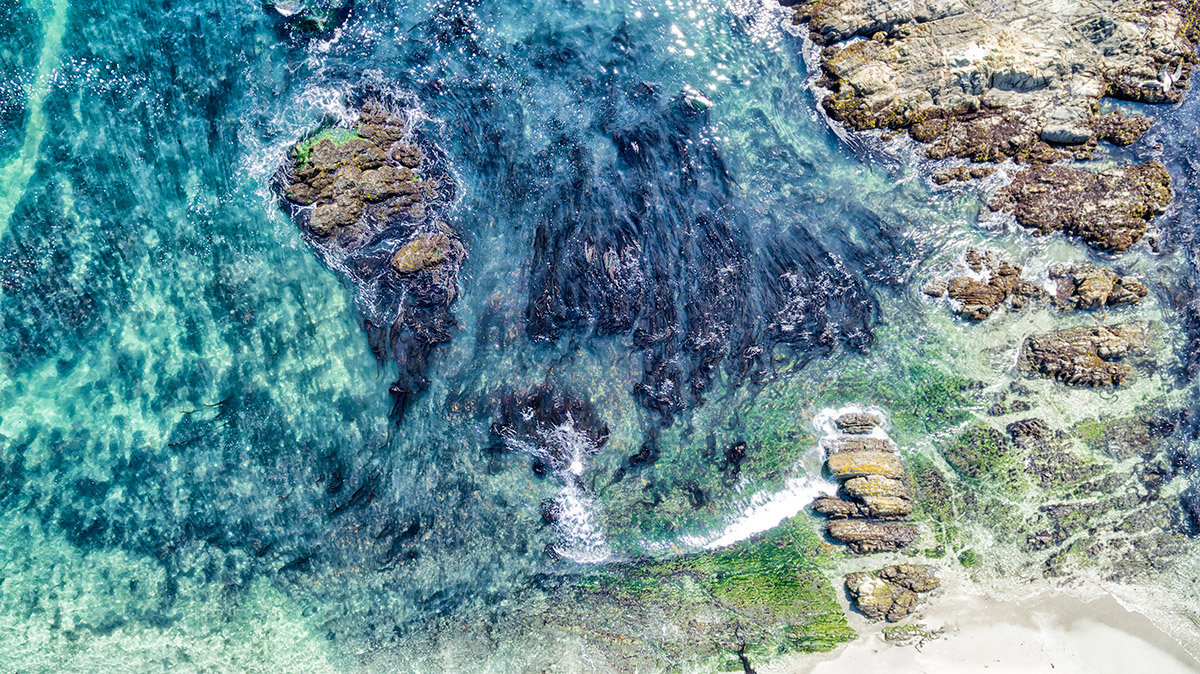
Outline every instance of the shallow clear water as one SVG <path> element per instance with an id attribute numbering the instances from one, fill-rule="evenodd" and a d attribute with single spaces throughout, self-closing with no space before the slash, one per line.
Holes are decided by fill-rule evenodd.
<path id="1" fill-rule="evenodd" d="M 289 33 L 260 3 L 156 4 L 6 1 L 0 14 L 0 577 L 0 649 L 16 671 L 232 671 L 473 670 L 533 667 L 544 644 L 527 625 L 490 629 L 523 603 L 536 606 L 562 577 L 645 554 L 666 555 L 706 547 L 779 493 L 807 495 L 819 469 L 812 416 L 825 404 L 846 404 L 841 379 L 904 380 L 920 367 L 1002 384 L 1018 328 L 980 337 L 912 290 L 974 243 L 1081 259 L 1078 248 L 976 226 L 973 195 L 932 191 L 906 159 L 840 140 L 817 114 L 790 14 L 770 1 L 358 3 L 340 29 L 316 36 Z M 279 206 L 270 181 L 292 145 L 320 124 L 348 117 L 364 95 L 408 106 L 457 183 L 449 215 L 468 248 L 453 340 L 435 353 L 427 390 L 397 419 L 388 392 L 395 365 L 375 359 L 359 322 L 369 303 L 320 264 Z M 583 241 L 635 252 L 628 282 L 654 289 L 641 316 L 672 306 L 683 334 L 645 348 L 636 321 L 623 323 L 611 290 L 581 283 Z M 588 438 L 580 418 L 501 438 L 490 430 L 510 400 L 542 385 L 585 402 L 608 439 Z M 1165 374 L 1108 400 L 1055 398 L 1068 419 L 1157 399 L 1179 385 Z M 1186 272 L 1187 241 L 1176 251 L 1128 256 L 1138 269 Z M 1173 323 L 1166 283 L 1137 315 Z M 901 422 L 892 436 L 915 451 L 928 451 L 930 439 Z M 1164 240 L 1181 241 L 1195 214 L 1187 199 Z M 750 447 L 740 472 L 721 464 L 726 448 L 743 439 Z M 540 504 L 556 496 L 568 505 L 557 526 L 543 523 Z M 1161 133 L 1194 143 L 1177 111 Z M 789 308 L 806 322 L 797 333 L 771 322 Z M 565 670 L 588 668 L 580 651 L 556 657 Z M 645 444 L 655 460 L 633 462 Z M 1018 319 L 1043 328 L 1045 314 Z M 1176 176 L 1195 169 L 1178 159 Z"/>

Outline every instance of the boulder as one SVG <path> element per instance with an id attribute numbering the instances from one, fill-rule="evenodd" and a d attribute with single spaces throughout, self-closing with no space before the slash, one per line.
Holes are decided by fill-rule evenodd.
<path id="1" fill-rule="evenodd" d="M 840 416 L 835 420 L 835 424 L 841 432 L 851 434 L 869 434 L 880 425 L 880 421 L 875 415 L 867 413 L 848 413 Z"/>
<path id="2" fill-rule="evenodd" d="M 1091 309 L 1137 303 L 1149 293 L 1148 288 L 1135 277 L 1120 275 L 1110 270 L 1087 265 L 1052 269 L 1050 276 L 1058 282 L 1056 296 L 1061 306 L 1068 309 Z"/>
<path id="3" fill-rule="evenodd" d="M 912 524 L 859 519 L 841 519 L 829 521 L 825 529 L 830 537 L 845 544 L 851 552 L 858 554 L 886 551 L 896 551 L 911 545 L 918 537 L 918 530 Z"/>
<path id="4" fill-rule="evenodd" d="M 856 609 L 871 619 L 885 619 L 889 622 L 896 622 L 912 613 L 919 601 L 919 594 L 938 588 L 940 582 L 926 566 L 910 564 L 888 566 L 875 573 L 859 572 L 848 574 L 845 580 L 847 592 Z"/>
<path id="5" fill-rule="evenodd" d="M 402 246 L 394 255 L 391 263 L 394 270 L 401 275 L 410 275 L 436 267 L 449 259 L 455 252 L 456 242 L 452 241 L 445 232 L 420 233 Z"/>
<path id="6" fill-rule="evenodd" d="M 915 564 L 898 564 L 885 567 L 878 572 L 880 577 L 888 581 L 919 593 L 931 591 L 940 586 L 940 580 L 928 566 Z"/>
<path id="7" fill-rule="evenodd" d="M 829 456 L 826 463 L 831 474 L 835 479 L 843 480 L 874 475 L 897 479 L 904 478 L 904 469 L 899 455 L 890 451 L 858 451 L 838 453 Z"/>

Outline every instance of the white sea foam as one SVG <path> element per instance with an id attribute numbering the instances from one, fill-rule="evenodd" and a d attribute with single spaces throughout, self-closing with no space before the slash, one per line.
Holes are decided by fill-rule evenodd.
<path id="1" fill-rule="evenodd" d="M 789 479 L 783 489 L 778 491 L 762 491 L 754 494 L 745 509 L 726 526 L 714 535 L 682 537 L 681 542 L 690 547 L 700 547 L 714 549 L 728 546 L 775 527 L 785 520 L 796 515 L 815 498 L 822 493 L 831 493 L 836 490 L 836 485 L 820 477 L 807 474 Z"/>

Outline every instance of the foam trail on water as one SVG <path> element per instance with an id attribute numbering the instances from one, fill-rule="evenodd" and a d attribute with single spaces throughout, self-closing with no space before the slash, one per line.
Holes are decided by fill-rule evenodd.
<path id="1" fill-rule="evenodd" d="M 714 549 L 728 546 L 775 527 L 785 520 L 796 515 L 821 493 L 833 493 L 838 487 L 819 476 L 804 475 L 789 479 L 783 489 L 775 492 L 758 492 L 751 497 L 749 504 L 733 521 L 714 535 L 703 537 L 685 537 L 680 540 L 690 546 Z"/>

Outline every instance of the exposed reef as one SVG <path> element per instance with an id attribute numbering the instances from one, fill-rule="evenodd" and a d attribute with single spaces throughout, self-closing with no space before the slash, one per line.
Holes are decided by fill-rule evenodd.
<path id="1" fill-rule="evenodd" d="M 1125 145 L 1145 130 L 1145 121 L 1097 115 L 1099 98 L 1109 96 L 1150 103 L 1179 102 L 1196 63 L 1194 10 L 1189 3 L 1122 0 L 1113 3 L 1032 6 L 1008 4 L 974 5 L 958 0 L 900 6 L 879 0 L 836 0 L 832 2 L 799 2 L 794 21 L 807 24 L 812 39 L 826 48 L 821 53 L 822 83 L 831 92 L 822 103 L 831 116 L 854 129 L 909 129 L 915 139 L 931 144 L 927 151 L 932 158 L 963 157 L 978 161 L 1039 158 L 1049 160 L 1090 154 L 1097 137 Z"/>
<path id="2" fill-rule="evenodd" d="M 1149 327 L 1145 324 L 1128 323 L 1116 325 L 1074 328 L 1046 334 L 1028 336 L 1022 346 L 1019 358 L 1019 369 L 1034 376 L 1052 378 L 1070 386 L 1121 386 L 1129 382 L 1133 374 L 1133 365 L 1120 361 L 1128 356 L 1143 353 L 1147 345 Z"/>
<path id="3" fill-rule="evenodd" d="M 458 272 L 467 254 L 455 230 L 441 218 L 453 196 L 454 184 L 439 166 L 425 157 L 419 141 L 400 114 L 370 100 L 361 107 L 354 127 L 326 126 L 293 147 L 289 164 L 277 178 L 286 208 L 304 233 L 308 243 L 327 266 L 339 273 L 358 294 L 358 304 L 373 350 L 380 359 L 393 359 L 399 366 L 399 377 L 391 388 L 399 418 L 412 396 L 426 387 L 425 370 L 435 346 L 448 341 L 456 323 L 450 308 L 458 294 Z"/>
<path id="4" fill-rule="evenodd" d="M 1153 161 L 1137 166 L 1098 173 L 1063 166 L 1036 164 L 1016 174 L 1012 182 L 998 191 L 989 203 L 990 209 L 1013 213 L 1019 223 L 1041 235 L 1059 231 L 1077 236 L 1092 247 L 1102 250 L 1120 252 L 1137 242 L 1145 233 L 1148 221 L 1165 210 L 1171 198 L 1170 175 L 1161 163 Z"/>

